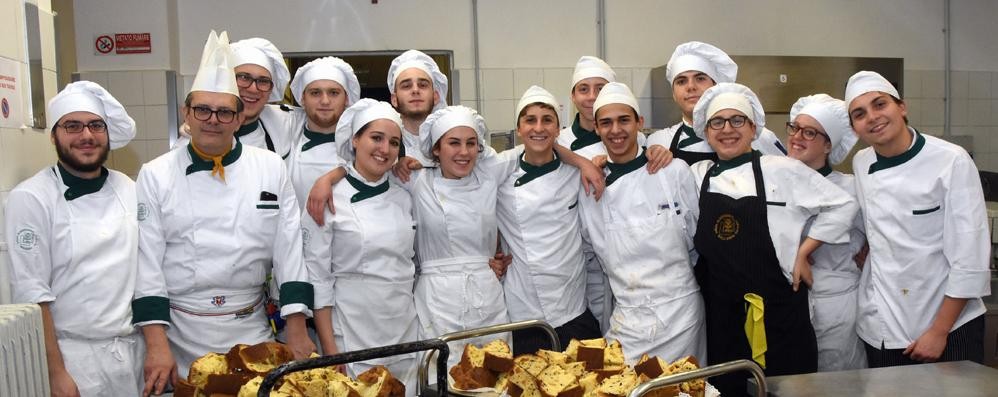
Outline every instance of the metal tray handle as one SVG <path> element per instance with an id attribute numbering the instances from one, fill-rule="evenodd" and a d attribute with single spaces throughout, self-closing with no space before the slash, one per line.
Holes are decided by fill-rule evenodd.
<path id="1" fill-rule="evenodd" d="M 438 372 L 438 384 L 442 384 L 440 391 L 440 396 L 447 396 L 447 380 L 446 375 L 447 359 L 449 355 L 449 349 L 446 343 L 438 338 L 354 351 L 285 363 L 268 373 L 262 382 L 257 395 L 259 397 L 269 397 L 272 390 L 277 380 L 289 373 L 316 368 L 325 367 L 385 357 L 427 350 L 435 350 L 439 352 L 437 360 Z"/>
<path id="2" fill-rule="evenodd" d="M 747 371 L 751 373 L 757 382 L 757 392 L 756 396 L 767 396 L 767 390 L 764 372 L 754 361 L 742 359 L 723 363 L 698 369 L 693 371 L 659 377 L 651 380 L 638 386 L 630 393 L 629 397 L 641 397 L 653 390 L 663 387 L 680 383 L 698 378 L 704 378 L 739 371 Z"/>
<path id="3" fill-rule="evenodd" d="M 558 336 L 554 328 L 546 322 L 539 320 L 528 320 L 517 322 L 497 325 L 450 333 L 439 336 L 438 339 L 445 342 L 467 339 L 481 336 L 535 327 L 543 329 L 550 339 L 553 351 L 561 351 L 561 346 Z M 419 391 L 428 390 L 428 369 L 433 354 L 426 354 L 424 361 L 418 368 L 418 381 Z M 437 372 L 438 386 L 442 382 L 446 383 L 446 364 L 441 368 L 439 358 L 438 359 L 438 374 Z M 444 367 L 444 374 L 442 377 L 439 369 Z"/>

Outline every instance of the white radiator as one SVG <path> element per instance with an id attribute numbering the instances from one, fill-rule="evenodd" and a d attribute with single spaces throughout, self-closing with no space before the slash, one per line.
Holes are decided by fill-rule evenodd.
<path id="1" fill-rule="evenodd" d="M 50 395 L 41 308 L 34 304 L 16 304 L 14 305 L 0 305 L 0 397 L 29 397 Z"/>

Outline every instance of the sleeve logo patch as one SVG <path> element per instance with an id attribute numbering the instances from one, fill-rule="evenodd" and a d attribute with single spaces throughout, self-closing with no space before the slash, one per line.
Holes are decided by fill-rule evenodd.
<path id="1" fill-rule="evenodd" d="M 138 221 L 143 221 L 147 218 L 148 214 L 148 209 L 146 204 L 144 203 L 138 203 L 137 208 L 137 217 Z"/>
<path id="2" fill-rule="evenodd" d="M 25 251 L 32 250 L 37 244 L 37 234 L 33 230 L 29 229 L 23 229 L 17 232 L 16 238 L 16 242 L 19 248 Z"/>

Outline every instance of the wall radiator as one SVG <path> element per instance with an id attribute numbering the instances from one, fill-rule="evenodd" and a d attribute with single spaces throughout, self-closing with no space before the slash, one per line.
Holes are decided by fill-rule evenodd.
<path id="1" fill-rule="evenodd" d="M 19 397 L 50 396 L 45 349 L 45 344 L 41 311 L 40 306 L 33 304 L 15 304 L 13 305 L 0 305 L 0 397 Z"/>

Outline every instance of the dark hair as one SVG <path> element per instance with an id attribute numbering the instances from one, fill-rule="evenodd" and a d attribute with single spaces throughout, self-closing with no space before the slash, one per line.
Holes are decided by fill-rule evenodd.
<path id="1" fill-rule="evenodd" d="M 890 97 L 895 104 L 900 105 L 904 104 L 904 101 L 898 98 L 897 98 L 890 94 L 889 94 L 884 93 L 889 97 Z M 851 112 L 850 111 L 848 115 L 849 117 L 849 123 L 850 127 L 853 127 L 853 118 L 851 114 Z M 902 116 L 903 120 L 904 121 L 906 126 L 909 125 L 909 121 L 907 117 L 908 116 Z"/>
<path id="2" fill-rule="evenodd" d="M 634 116 L 635 120 L 639 119 L 640 117 L 637 112 L 634 108 L 628 105 L 628 107 L 632 109 L 632 112 Z M 595 109 L 594 112 L 594 119 L 596 115 L 597 112 L 598 114 L 598 109 Z"/>
<path id="3" fill-rule="evenodd" d="M 519 123 L 520 119 L 524 117 L 526 113 L 527 109 L 533 106 L 539 106 L 545 109 L 553 111 L 555 114 L 555 118 L 559 128 L 560 128 L 560 119 L 558 116 L 558 111 L 551 105 L 547 103 L 541 102 L 534 102 L 527 105 L 522 108 L 517 116 L 516 126 L 519 127 Z"/>
<path id="4" fill-rule="evenodd" d="M 242 113 L 244 109 L 244 104 L 240 97 L 236 96 L 236 110 L 238 113 Z M 194 91 L 188 93 L 185 99 L 184 103 L 185 107 L 190 108 L 192 103 L 192 96 Z"/>

